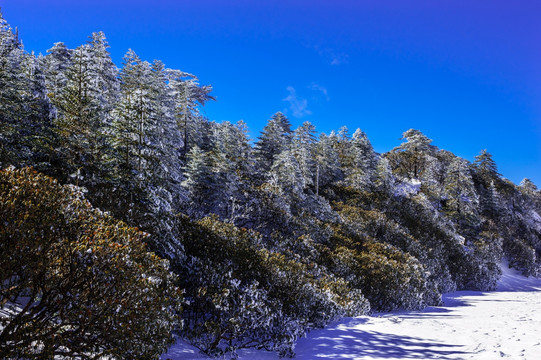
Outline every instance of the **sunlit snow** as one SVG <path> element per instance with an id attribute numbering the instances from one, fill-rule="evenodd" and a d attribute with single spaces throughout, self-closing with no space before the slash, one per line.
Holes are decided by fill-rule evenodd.
<path id="1" fill-rule="evenodd" d="M 421 181 L 417 180 L 418 179 L 414 179 L 409 181 L 405 180 L 397 185 L 395 191 L 395 195 L 400 196 L 404 196 L 413 195 L 417 194 L 420 190 L 421 186 Z"/>

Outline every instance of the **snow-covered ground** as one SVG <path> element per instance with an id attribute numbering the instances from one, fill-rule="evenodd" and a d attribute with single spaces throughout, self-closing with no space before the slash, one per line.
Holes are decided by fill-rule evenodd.
<path id="1" fill-rule="evenodd" d="M 402 312 L 388 313 L 352 318 L 346 318 L 323 329 L 311 331 L 306 338 L 299 340 L 296 349 L 298 360 L 334 359 L 338 360 L 361 359 L 454 359 L 497 359 L 501 358 L 534 360 L 541 359 L 541 280 L 524 277 L 502 265 L 504 272 L 497 291 L 491 292 L 458 292 L 445 295 L 443 307 L 431 307 L 419 312 Z M 206 358 L 194 348 L 180 341 L 161 359 L 185 360 Z M 242 351 L 239 358 L 245 360 L 251 359 L 272 360 L 278 359 L 277 355 L 262 351 Z"/>

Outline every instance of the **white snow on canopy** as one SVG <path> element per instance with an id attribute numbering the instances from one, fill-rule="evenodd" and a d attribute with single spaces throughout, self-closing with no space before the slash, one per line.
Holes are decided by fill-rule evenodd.
<path id="1" fill-rule="evenodd" d="M 536 230 L 541 232 L 541 217 L 536 211 L 532 210 L 530 214 L 531 218 L 533 223 L 531 224 Z"/>
<path id="2" fill-rule="evenodd" d="M 404 359 L 490 360 L 502 358 L 513 359 L 538 359 L 541 352 L 541 305 L 541 279 L 527 278 L 502 263 L 503 275 L 499 283 L 497 291 L 491 292 L 461 291 L 444 295 L 444 307 L 429 307 L 422 311 L 384 313 L 353 318 L 345 318 L 325 328 L 311 331 L 306 338 L 300 339 L 295 349 L 297 360 L 328 359 L 379 359 L 383 360 Z M 180 340 L 161 358 L 176 360 L 207 359 L 198 350 Z M 240 359 L 279 360 L 278 354 L 262 351 L 244 350 L 239 352 Z"/>
<path id="3" fill-rule="evenodd" d="M 421 181 L 416 179 L 409 180 L 405 179 L 396 185 L 396 187 L 394 193 L 395 196 L 405 196 L 414 195 L 418 193 L 419 193 L 421 186 Z"/>

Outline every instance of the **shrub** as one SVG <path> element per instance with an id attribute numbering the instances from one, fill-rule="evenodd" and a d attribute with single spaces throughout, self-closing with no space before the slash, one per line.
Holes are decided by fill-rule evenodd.
<path id="1" fill-rule="evenodd" d="M 187 302 L 183 315 L 186 325 L 181 333 L 203 352 L 213 356 L 234 353 L 238 348 L 253 347 L 276 351 L 282 356 L 292 356 L 295 341 L 313 327 L 321 327 L 340 316 L 365 314 L 369 310 L 368 303 L 359 290 L 352 289 L 347 282 L 326 273 L 313 263 L 304 263 L 295 258 L 263 247 L 258 233 L 227 224 L 210 217 L 196 222 L 183 218 L 178 219 L 188 260 L 184 269 L 178 269 L 183 276 Z"/>
<path id="2" fill-rule="evenodd" d="M 176 323 L 180 292 L 172 285 L 176 279 L 168 270 L 167 262 L 146 251 L 144 242 L 145 234 L 95 209 L 83 198 L 81 188 L 59 185 L 56 181 L 27 168 L 19 170 L 9 168 L 0 172 L 0 299 L 3 315 L 0 319 L 0 358 L 36 358 L 71 357 L 85 359 L 96 359 L 101 357 L 150 359 L 158 357 L 172 341 L 171 332 Z"/>

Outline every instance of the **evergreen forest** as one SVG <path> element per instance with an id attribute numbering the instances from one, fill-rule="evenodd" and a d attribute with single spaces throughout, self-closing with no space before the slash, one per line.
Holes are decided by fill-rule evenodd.
<path id="1" fill-rule="evenodd" d="M 26 51 L 14 29 L 0 16 L 0 359 L 157 359 L 180 337 L 211 357 L 234 357 L 240 348 L 264 349 L 293 358 L 296 339 L 339 318 L 384 311 L 418 309 L 442 303 L 442 294 L 458 290 L 494 290 L 501 273 L 501 261 L 529 276 L 541 276 L 541 192 L 529 178 L 516 185 L 502 176 L 489 151 L 481 150 L 473 163 L 439 147 L 420 130 L 410 129 L 402 133 L 402 142 L 386 153 L 376 153 L 363 130 L 343 127 L 325 135 L 308 121 L 295 128 L 281 111 L 271 116 L 257 139 L 250 140 L 246 123 L 215 122 L 204 117 L 201 108 L 215 99 L 210 85 L 202 85 L 195 75 L 167 67 L 162 61 L 148 62 L 129 49 L 119 68 L 111 59 L 105 34 L 94 32 L 85 44 L 73 49 L 56 42 L 43 56 Z"/>

